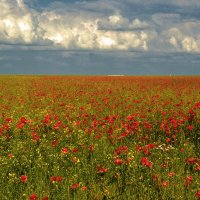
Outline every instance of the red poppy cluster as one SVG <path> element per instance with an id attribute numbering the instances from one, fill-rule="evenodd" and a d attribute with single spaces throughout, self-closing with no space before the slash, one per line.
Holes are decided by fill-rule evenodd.
<path id="1" fill-rule="evenodd" d="M 81 192 L 91 199 L 117 198 L 123 190 L 128 192 L 131 185 L 138 185 L 139 191 L 132 187 L 133 195 L 144 188 L 150 189 L 148 195 L 159 191 L 159 195 L 151 198 L 167 199 L 172 191 L 176 197 L 176 188 L 180 186 L 179 191 L 185 189 L 184 194 L 188 199 L 200 198 L 199 183 L 198 177 L 200 172 L 199 143 L 200 117 L 200 77 L 72 77 L 40 76 L 42 77 L 26 77 L 9 80 L 6 89 L 0 81 L 0 109 L 1 113 L 0 124 L 0 156 L 3 181 L 7 185 L 14 184 L 29 191 L 37 186 L 37 178 L 48 187 L 43 194 L 39 194 L 44 188 L 32 191 L 34 193 L 29 195 L 31 200 L 37 200 L 43 196 L 43 200 L 48 200 L 47 194 L 51 194 L 53 199 L 64 199 L 60 196 L 69 189 L 69 196 L 78 195 L 77 199 L 81 198 Z M 13 194 L 17 192 L 19 197 L 21 193 L 16 189 Z M 111 187 L 115 192 L 109 191 Z"/>

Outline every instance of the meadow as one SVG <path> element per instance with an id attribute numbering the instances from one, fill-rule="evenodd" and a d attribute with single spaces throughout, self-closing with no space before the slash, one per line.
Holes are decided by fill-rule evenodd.
<path id="1" fill-rule="evenodd" d="M 74 199 L 101 200 L 116 199 L 129 200 L 193 200 L 200 199 L 200 81 L 200 77 L 129 77 L 83 76 L 0 76 L 0 200 L 69 200 Z"/>

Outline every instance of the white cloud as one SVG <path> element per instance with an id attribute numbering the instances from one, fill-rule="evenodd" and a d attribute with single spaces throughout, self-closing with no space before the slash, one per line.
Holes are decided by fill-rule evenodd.
<path id="1" fill-rule="evenodd" d="M 122 50 L 126 51 L 131 49 L 145 51 L 163 51 L 200 52 L 200 21 L 190 20 L 183 20 L 179 14 L 173 13 L 161 13 L 153 14 L 151 18 L 147 21 L 137 16 L 131 18 L 124 15 L 120 12 L 119 7 L 123 4 L 118 1 L 110 1 L 104 0 L 86 3 L 87 2 L 67 3 L 54 3 L 48 8 L 39 12 L 28 7 L 23 0 L 1 0 L 0 5 L 0 45 L 0 50 L 12 48 L 4 45 L 6 44 L 18 44 L 18 48 L 23 49 L 66 49 L 78 49 L 101 50 Z M 176 5 L 181 2 L 186 6 L 187 0 L 177 0 Z M 151 3 L 159 3 L 160 1 L 156 0 L 152 0 Z M 99 10 L 106 10 L 106 14 L 99 12 Z M 193 2 L 198 4 L 197 1 L 193 0 Z M 137 0 L 131 1 L 139 3 Z M 170 0 L 169 4 L 174 4 Z M 31 0 L 25 0 L 26 2 Z"/>
<path id="2" fill-rule="evenodd" d="M 136 19 L 131 22 L 126 18 L 120 15 L 111 15 L 106 18 L 89 16 L 85 18 L 82 15 L 76 16 L 70 12 L 62 13 L 55 10 L 47 10 L 40 13 L 30 9 L 24 4 L 23 0 L 10 0 L 1 2 L 0 9 L 6 8 L 6 12 L 0 14 L 1 19 L 0 28 L 1 41 L 12 43 L 19 43 L 30 44 L 34 43 L 54 45 L 56 48 L 63 47 L 67 49 L 111 49 L 122 50 L 135 49 L 148 50 L 148 35 L 143 31 L 136 32 L 128 30 L 131 28 L 137 28 L 146 26 L 146 23 Z M 122 31 L 114 30 L 120 28 L 125 29 Z M 106 29 L 102 28 L 103 25 Z M 13 9 L 15 5 L 16 9 Z"/>
<path id="3" fill-rule="evenodd" d="M 129 19 L 124 17 L 119 14 L 115 14 L 115 15 L 108 16 L 98 20 L 98 25 L 100 29 L 111 30 L 109 29 L 116 30 L 127 30 L 140 29 L 144 29 L 148 28 L 148 23 L 137 18 L 130 20 Z"/>
<path id="4" fill-rule="evenodd" d="M 171 44 L 175 47 L 179 46 L 178 45 L 177 39 L 173 36 L 169 39 L 170 44 Z"/>
<path id="5" fill-rule="evenodd" d="M 191 37 L 187 36 L 186 37 L 185 36 L 181 42 L 182 44 L 182 48 L 186 51 L 190 52 L 192 51 L 196 52 L 200 52 L 200 48 L 198 46 L 198 41 Z"/>
<path id="6" fill-rule="evenodd" d="M 180 51 L 194 53 L 192 52 L 196 53 L 200 52 L 200 34 L 197 32 L 191 30 L 191 31 L 189 34 L 188 31 L 183 27 L 188 25 L 188 23 L 184 24 L 183 24 L 179 27 L 175 27 L 171 28 L 164 33 L 164 34 L 166 38 L 169 42 L 175 49 L 175 50 Z M 198 23 L 197 21 L 196 26 Z"/>

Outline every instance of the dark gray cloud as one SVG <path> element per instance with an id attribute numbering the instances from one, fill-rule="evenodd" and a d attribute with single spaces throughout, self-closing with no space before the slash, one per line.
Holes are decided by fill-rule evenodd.
<path id="1" fill-rule="evenodd" d="M 200 61 L 200 54 L 176 53 L 169 53 L 149 52 L 144 54 L 136 51 L 128 52 L 118 51 L 114 52 L 96 51 L 60 51 L 56 50 L 42 51 L 35 50 L 37 51 L 4 51 L 1 56 L 0 61 L 0 69 L 1 73 L 24 74 L 24 73 L 31 74 L 128 74 L 147 75 L 170 74 L 175 74 L 184 75 L 188 74 L 195 75 L 200 74 L 200 69 L 199 65 Z"/>

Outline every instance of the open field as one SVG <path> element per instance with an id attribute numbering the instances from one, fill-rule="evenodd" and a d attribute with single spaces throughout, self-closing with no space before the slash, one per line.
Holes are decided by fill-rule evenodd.
<path id="1" fill-rule="evenodd" d="M 55 76 L 0 76 L 0 172 L 1 176 L 0 183 L 0 200 L 7 200 L 48 200 L 88 199 L 95 200 L 117 199 L 144 200 L 191 200 L 200 199 L 200 77 L 129 77 L 123 76 L 119 77 Z"/>

